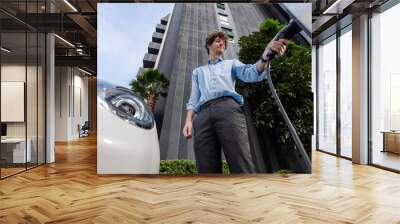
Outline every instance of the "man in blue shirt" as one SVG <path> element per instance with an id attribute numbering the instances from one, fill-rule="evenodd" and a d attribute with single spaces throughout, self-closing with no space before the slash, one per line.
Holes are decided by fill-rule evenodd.
<path id="1" fill-rule="evenodd" d="M 229 60 L 223 60 L 223 55 L 227 45 L 227 36 L 222 31 L 218 31 L 211 34 L 206 41 L 206 48 L 209 55 L 208 63 L 195 69 L 192 75 L 192 86 L 191 95 L 187 105 L 187 111 L 186 121 L 183 130 L 183 134 L 187 140 L 192 137 L 192 126 L 194 129 L 194 149 L 197 166 L 199 173 L 222 173 L 221 152 L 222 148 L 228 164 L 231 173 L 255 173 L 255 167 L 251 159 L 246 120 L 242 109 L 243 103 L 243 97 L 235 91 L 235 80 L 239 79 L 245 82 L 258 82 L 267 78 L 267 73 L 264 68 L 266 64 L 266 53 L 268 49 L 275 51 L 278 55 L 282 55 L 285 51 L 288 40 L 284 39 L 277 41 L 271 41 L 258 62 L 254 64 L 244 64 L 237 59 Z"/>

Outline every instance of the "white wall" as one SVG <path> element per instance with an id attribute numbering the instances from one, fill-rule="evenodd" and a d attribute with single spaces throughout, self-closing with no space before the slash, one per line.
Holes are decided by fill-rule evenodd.
<path id="1" fill-rule="evenodd" d="M 55 100 L 55 120 L 56 126 L 55 137 L 55 141 L 68 141 L 79 138 L 78 125 L 83 125 L 88 119 L 88 77 L 82 75 L 85 75 L 75 68 L 69 67 L 56 67 Z"/>
<path id="2" fill-rule="evenodd" d="M 1 81 L 1 108 L 3 108 L 1 111 L 1 122 L 24 122 L 24 109 L 25 95 L 24 97 L 25 89 L 25 82 L 7 82 Z"/>
<path id="3" fill-rule="evenodd" d="M 19 64 L 3 64 L 1 67 L 1 82 L 26 82 L 25 77 L 26 79 L 26 71 L 29 75 L 33 73 L 36 74 L 36 67 L 32 66 L 27 66 Z M 25 137 L 25 131 L 26 122 L 22 121 L 23 122 L 7 122 L 7 137 Z M 36 103 L 36 89 L 27 88 L 27 105 L 35 108 L 37 107 Z M 27 118 L 29 123 L 28 126 L 28 138 L 32 128 L 36 131 L 36 113 L 34 114 L 28 109 Z M 36 85 L 36 81 L 29 80 L 29 85 Z M 29 105 L 34 101 L 35 101 L 35 105 Z M 1 110 L 6 110 L 9 108 L 1 108 Z M 35 120 L 35 125 L 30 123 Z"/>
<path id="4" fill-rule="evenodd" d="M 2 115 L 9 113 L 19 114 L 19 121 L 5 122 L 7 125 L 7 138 L 24 138 L 26 135 L 29 140 L 29 147 L 31 150 L 32 162 L 36 162 L 37 157 L 39 159 L 38 163 L 44 163 L 45 155 L 44 157 L 45 143 L 44 137 L 45 133 L 44 127 L 45 123 L 44 106 L 45 94 L 42 67 L 34 65 L 28 65 L 17 63 L 1 64 L 1 75 L 2 87 L 5 82 L 9 82 L 11 83 L 18 82 L 25 85 L 19 90 L 14 89 L 14 91 L 18 91 L 18 94 L 22 94 L 19 102 L 14 99 L 9 103 L 19 104 L 19 107 L 15 107 L 13 108 L 3 102 L 1 107 Z M 8 94 L 17 94 L 2 88 L 2 94 L 2 99 L 13 99 L 6 95 Z M 26 99 L 25 96 L 25 89 L 26 91 Z"/>
<path id="5" fill-rule="evenodd" d="M 72 117 L 71 122 L 73 129 L 72 127 L 71 133 L 74 138 L 78 138 L 79 137 L 78 128 L 78 123 L 81 127 L 83 125 L 85 121 L 88 121 L 88 78 L 86 75 L 85 77 L 78 75 L 77 76 L 75 72 L 74 79 L 74 108 L 72 108 Z"/>
<path id="6" fill-rule="evenodd" d="M 70 83 L 69 70 L 67 67 L 56 67 L 55 70 L 55 141 L 68 141 L 68 115 L 69 117 L 68 106 L 69 108 L 68 102 L 69 98 L 68 93 L 68 87 Z"/>
<path id="7" fill-rule="evenodd" d="M 25 63 L 24 65 L 12 64 L 3 64 L 1 67 L 1 81 L 4 82 L 22 82 L 26 83 L 25 77 L 26 75 L 26 69 L 31 70 L 32 70 L 32 66 L 25 67 Z M 8 126 L 7 130 L 9 138 L 10 137 L 24 137 L 25 135 L 25 126 L 24 121 L 20 122 L 7 122 Z M 2 115 L 5 111 L 3 110 L 7 110 L 10 108 L 1 108 L 2 112 Z M 22 109 L 24 114 L 24 106 Z M 2 96 L 3 99 L 7 96 Z"/>

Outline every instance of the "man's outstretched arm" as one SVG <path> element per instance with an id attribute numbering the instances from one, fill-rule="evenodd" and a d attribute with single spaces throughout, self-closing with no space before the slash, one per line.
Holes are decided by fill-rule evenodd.
<path id="1" fill-rule="evenodd" d="M 267 62 L 263 62 L 262 60 L 257 61 L 255 64 L 244 64 L 238 60 L 234 60 L 232 68 L 232 74 L 234 75 L 235 79 L 239 79 L 243 81 L 244 82 L 257 82 L 261 81 L 266 78 L 268 74 L 264 73 L 265 67 Z M 278 41 L 271 41 L 265 49 L 263 55 L 265 55 L 268 50 L 271 49 L 277 52 L 277 55 L 281 55 L 285 52 L 286 48 L 287 41 L 286 39 L 282 39 Z"/>

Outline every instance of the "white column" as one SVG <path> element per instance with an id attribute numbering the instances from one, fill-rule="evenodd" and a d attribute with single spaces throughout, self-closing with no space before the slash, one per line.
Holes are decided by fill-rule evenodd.
<path id="1" fill-rule="evenodd" d="M 46 121 L 46 163 L 51 163 L 55 161 L 55 147 L 54 143 L 55 129 L 55 48 L 54 35 L 50 33 L 46 37 L 46 59 L 47 63 L 46 72 Z"/>
<path id="2" fill-rule="evenodd" d="M 312 150 L 316 150 L 316 127 L 317 129 L 316 122 L 317 117 L 316 104 L 317 100 L 316 95 L 316 73 L 317 75 L 316 66 L 317 68 L 316 61 L 317 63 L 316 58 L 317 50 L 315 45 L 312 45 L 312 88 L 314 103 L 314 113 L 313 111 L 314 117 L 313 125 L 312 144 Z"/>
<path id="3" fill-rule="evenodd" d="M 368 42 L 367 38 L 368 32 L 368 15 L 361 15 L 360 17 L 353 19 L 352 30 L 353 34 L 352 35 L 352 71 L 353 75 L 352 80 L 352 93 L 353 97 L 352 102 L 352 162 L 359 164 L 368 164 L 368 60 L 367 62 L 368 54 Z"/>
<path id="4" fill-rule="evenodd" d="M 55 130 L 55 45 L 54 34 L 50 33 L 46 35 L 46 97 L 46 163 L 50 163 L 55 162 L 55 146 L 54 142 Z M 54 12 L 54 6 L 50 1 L 46 1 L 46 12 Z"/>

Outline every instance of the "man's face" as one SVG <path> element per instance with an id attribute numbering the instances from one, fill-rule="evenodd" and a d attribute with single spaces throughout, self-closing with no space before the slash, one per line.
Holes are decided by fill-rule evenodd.
<path id="1" fill-rule="evenodd" d="M 225 43 L 223 39 L 219 37 L 218 36 L 210 46 L 209 44 L 209 48 L 211 54 L 213 51 L 214 53 L 219 55 L 224 53 L 225 49 Z"/>

